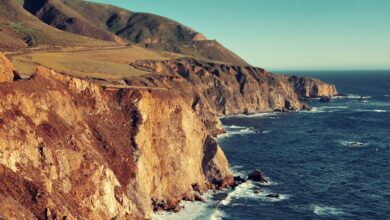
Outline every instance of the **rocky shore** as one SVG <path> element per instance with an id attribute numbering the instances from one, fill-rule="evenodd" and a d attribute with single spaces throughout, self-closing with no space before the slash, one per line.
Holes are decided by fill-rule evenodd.
<path id="1" fill-rule="evenodd" d="M 151 72 L 147 75 L 125 79 L 125 84 L 130 88 L 118 88 L 100 85 L 87 80 L 75 78 L 40 66 L 30 79 L 14 81 L 12 65 L 4 56 L 0 56 L 0 218 L 8 219 L 149 219 L 155 210 L 176 210 L 181 200 L 202 200 L 198 195 L 208 190 L 233 186 L 234 180 L 225 155 L 213 137 L 224 132 L 219 117 L 224 115 L 247 114 L 265 111 L 293 111 L 307 108 L 301 100 L 306 97 L 331 96 L 338 94 L 335 87 L 315 79 L 277 75 L 255 67 L 213 63 L 191 59 L 160 61 L 138 61 L 130 65 Z"/>

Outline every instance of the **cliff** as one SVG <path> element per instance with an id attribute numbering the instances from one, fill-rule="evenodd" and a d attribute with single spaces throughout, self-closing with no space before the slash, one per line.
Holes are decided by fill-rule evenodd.
<path id="1" fill-rule="evenodd" d="M 289 81 L 293 84 L 295 92 L 300 96 L 303 97 L 330 97 L 334 96 L 338 94 L 336 87 L 333 85 L 328 84 L 324 83 L 317 79 L 309 77 L 305 77 L 305 78 L 293 76 L 289 78 Z"/>
<path id="2" fill-rule="evenodd" d="M 0 218 L 5 219 L 84 219 L 139 219 L 150 218 L 153 210 L 163 209 L 170 210 L 176 209 L 180 199 L 195 200 L 195 192 L 203 192 L 210 188 L 226 187 L 232 184 L 232 178 L 225 156 L 202 122 L 189 105 L 179 96 L 166 90 L 123 89 L 105 88 L 87 81 L 56 73 L 41 66 L 29 80 L 0 83 Z"/>
<path id="3" fill-rule="evenodd" d="M 0 83 L 3 82 L 8 82 L 13 81 L 14 76 L 13 69 L 14 68 L 12 63 L 1 53 L 0 54 Z"/>
<path id="4" fill-rule="evenodd" d="M 305 109 L 308 107 L 300 100 L 306 97 L 329 96 L 335 96 L 337 92 L 334 85 L 330 85 L 319 80 L 305 77 L 287 76 L 269 73 L 263 69 L 250 66 L 241 66 L 201 61 L 187 58 L 163 61 L 138 61 L 132 64 L 133 67 L 148 71 L 154 73 L 147 76 L 130 79 L 126 81 L 128 85 L 139 86 L 147 86 L 152 87 L 156 86 L 174 90 L 191 104 L 194 110 L 200 117 L 214 135 L 222 133 L 223 129 L 219 120 L 215 120 L 217 117 L 226 115 L 249 114 L 260 112 L 279 111 L 293 111 Z"/>
<path id="5" fill-rule="evenodd" d="M 321 91 L 321 89 L 334 87 L 316 80 L 306 84 L 306 78 L 293 78 L 269 73 L 259 68 L 203 62 L 191 59 L 162 61 L 138 61 L 132 66 L 151 72 L 147 75 L 125 79 L 126 85 L 101 85 L 85 80 L 58 73 L 45 67 L 39 67 L 30 79 L 4 82 L 0 84 L 0 218 L 5 219 L 141 219 L 150 218 L 154 210 L 177 210 L 180 200 L 195 200 L 198 194 L 210 189 L 232 186 L 233 182 L 227 159 L 213 137 L 224 131 L 218 116 L 278 110 L 298 110 L 305 107 L 300 100 L 303 89 L 309 89 L 308 94 L 322 94 L 333 95 L 337 90 Z M 13 72 L 12 67 L 7 59 L 1 55 L 0 77 Z"/>

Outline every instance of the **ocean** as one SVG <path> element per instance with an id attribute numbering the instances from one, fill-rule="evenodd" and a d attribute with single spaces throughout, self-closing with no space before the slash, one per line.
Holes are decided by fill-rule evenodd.
<path id="1" fill-rule="evenodd" d="M 174 214 L 165 213 L 156 215 L 155 219 L 224 219 L 228 220 L 271 219 L 360 219 L 368 220 L 390 219 L 390 71 L 324 71 L 320 72 L 305 72 L 298 75 L 312 76 L 336 85 L 338 91 L 347 96 L 334 98 L 330 103 L 320 103 L 318 99 L 312 99 L 309 104 L 314 108 L 309 112 L 305 111 L 286 113 L 263 113 L 221 118 L 227 132 L 217 139 L 223 149 L 235 174 L 242 176 L 255 169 L 262 169 L 270 182 L 267 186 L 249 181 L 239 186 L 234 190 L 226 190 L 205 195 L 206 203 L 183 203 L 186 207 L 182 212 Z M 267 198 L 270 193 L 280 194 L 280 198 Z M 364 96 L 364 102 L 359 101 L 360 96 Z M 284 72 L 291 75 L 295 72 Z"/>

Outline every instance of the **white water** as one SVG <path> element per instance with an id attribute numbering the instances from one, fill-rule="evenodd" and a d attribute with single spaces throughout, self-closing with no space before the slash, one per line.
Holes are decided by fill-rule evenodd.
<path id="1" fill-rule="evenodd" d="M 224 116 L 220 118 L 232 118 L 230 117 L 239 118 L 255 118 L 271 116 L 277 115 L 279 113 L 273 112 L 263 112 L 263 113 L 247 114 L 243 114 L 228 116 Z"/>
<path id="2" fill-rule="evenodd" d="M 340 215 L 344 214 L 344 211 L 342 209 L 329 206 L 321 205 L 312 205 L 311 207 L 313 211 L 313 213 L 319 216 L 325 216 L 336 215 Z"/>
<path id="3" fill-rule="evenodd" d="M 363 147 L 367 145 L 367 143 L 365 143 L 357 141 L 340 141 L 341 145 L 351 147 Z"/>
<path id="4" fill-rule="evenodd" d="M 348 94 L 345 96 L 338 96 L 332 97 L 335 99 L 360 99 L 361 97 L 360 95 Z M 370 96 L 363 96 L 363 99 L 369 99 L 373 97 Z"/>
<path id="5" fill-rule="evenodd" d="M 240 135 L 251 134 L 256 133 L 253 128 L 249 127 L 244 127 L 233 125 L 231 126 L 225 126 L 226 133 L 222 134 L 218 136 L 218 139 L 221 139 L 231 137 L 235 135 Z"/>

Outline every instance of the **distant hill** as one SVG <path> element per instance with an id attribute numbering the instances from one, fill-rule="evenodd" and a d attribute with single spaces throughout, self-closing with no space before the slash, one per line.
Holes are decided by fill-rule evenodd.
<path id="1" fill-rule="evenodd" d="M 34 15 L 45 23 L 58 29 L 68 32 L 101 40 L 110 41 L 120 43 L 135 43 L 150 48 L 179 53 L 200 58 L 238 64 L 247 64 L 245 61 L 216 41 L 207 39 L 203 35 L 188 27 L 170 19 L 160 16 L 147 13 L 138 13 L 123 9 L 115 6 L 90 2 L 79 0 L 18 0 L 24 7 L 17 10 L 24 9 Z"/>

